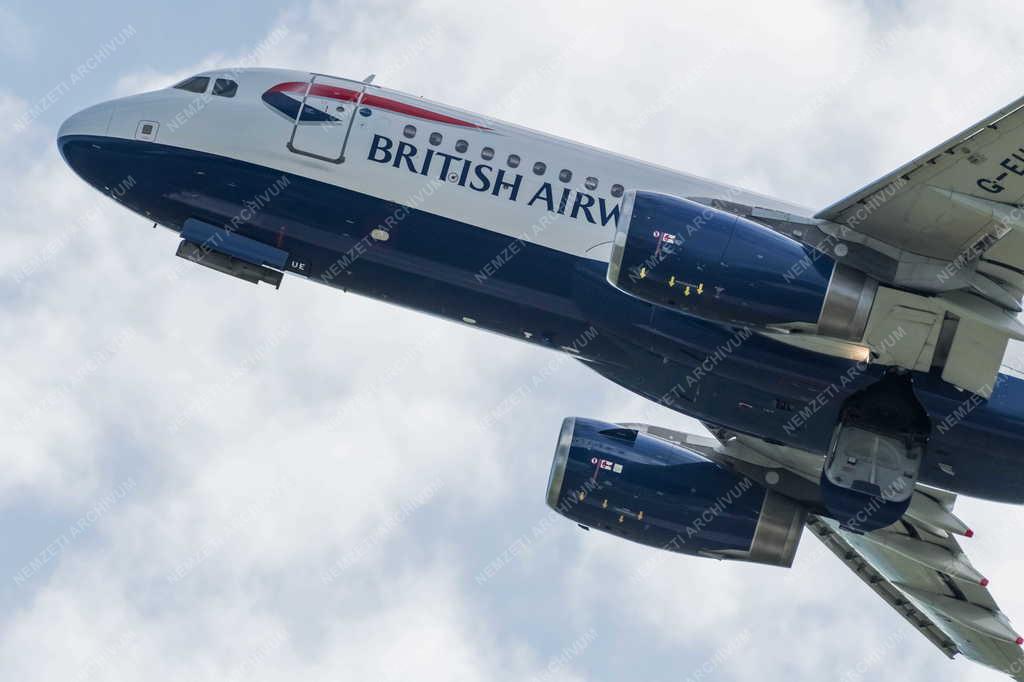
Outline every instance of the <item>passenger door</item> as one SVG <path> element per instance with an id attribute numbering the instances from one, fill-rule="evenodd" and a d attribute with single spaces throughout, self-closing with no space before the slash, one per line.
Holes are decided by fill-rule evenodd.
<path id="1" fill-rule="evenodd" d="M 345 151 L 357 110 L 365 93 L 366 85 L 319 74 L 312 74 L 303 92 L 295 94 L 301 97 L 293 125 L 291 136 L 287 144 L 289 151 L 332 163 L 343 163 Z"/>

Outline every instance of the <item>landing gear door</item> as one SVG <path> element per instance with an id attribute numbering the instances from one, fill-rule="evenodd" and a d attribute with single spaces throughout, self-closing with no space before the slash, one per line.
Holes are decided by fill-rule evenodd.
<path id="1" fill-rule="evenodd" d="M 913 493 L 920 467 L 922 451 L 918 447 L 908 446 L 904 439 L 874 432 L 853 426 L 838 429 L 834 446 L 826 462 L 825 473 L 831 483 L 843 488 L 882 499 L 887 502 L 902 502 L 908 500 Z"/>
<path id="2" fill-rule="evenodd" d="M 904 373 L 890 373 L 872 385 L 848 398 L 843 407 L 823 469 L 820 481 L 822 497 L 830 516 L 840 522 L 842 528 L 856 532 L 869 532 L 897 522 L 907 510 L 919 475 L 931 428 L 930 420 L 914 393 L 911 375 Z"/>
<path id="3" fill-rule="evenodd" d="M 356 83 L 314 73 L 301 95 L 287 147 L 291 152 L 332 163 L 343 163 L 345 151 L 357 110 L 363 98 L 367 85 Z"/>

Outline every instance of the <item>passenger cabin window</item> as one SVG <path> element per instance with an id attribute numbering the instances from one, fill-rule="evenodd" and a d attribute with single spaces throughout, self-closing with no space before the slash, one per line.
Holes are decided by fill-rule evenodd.
<path id="1" fill-rule="evenodd" d="M 195 93 L 205 93 L 210 81 L 209 77 L 194 76 L 186 79 L 173 86 L 174 89 L 179 89 Z"/>
<path id="2" fill-rule="evenodd" d="M 417 130 L 415 126 L 409 124 L 404 127 L 403 131 L 403 135 L 407 138 L 411 138 L 415 137 Z"/>
<path id="3" fill-rule="evenodd" d="M 611 195 L 614 197 L 621 197 L 623 193 L 624 189 L 621 184 L 613 184 L 610 190 Z"/>
<path id="4" fill-rule="evenodd" d="M 598 178 L 590 176 L 585 179 L 585 188 L 592 191 L 597 189 L 598 185 Z"/>
<path id="5" fill-rule="evenodd" d="M 432 132 L 429 137 L 430 144 L 436 146 L 441 144 L 443 138 L 441 134 L 437 132 Z"/>
<path id="6" fill-rule="evenodd" d="M 234 97 L 237 92 L 238 86 L 237 82 L 228 79 L 219 78 L 215 80 L 212 92 L 213 95 L 225 97 Z"/>
<path id="7" fill-rule="evenodd" d="M 507 161 L 507 165 L 512 168 L 517 168 L 520 164 L 521 160 L 519 156 L 515 154 L 509 154 Z"/>
<path id="8" fill-rule="evenodd" d="M 539 175 L 543 175 L 546 171 L 546 164 L 542 162 L 536 162 L 533 166 L 533 170 L 534 174 Z"/>
<path id="9" fill-rule="evenodd" d="M 564 183 L 567 183 L 571 181 L 573 175 L 571 171 L 567 169 L 562 169 L 559 173 L 559 180 Z"/>
<path id="10" fill-rule="evenodd" d="M 465 153 L 468 149 L 468 142 L 461 139 L 456 142 L 455 146 L 455 150 L 460 153 Z"/>
<path id="11" fill-rule="evenodd" d="M 494 158 L 495 152 L 493 148 L 487 147 L 481 148 L 481 157 L 485 160 L 490 160 Z"/>

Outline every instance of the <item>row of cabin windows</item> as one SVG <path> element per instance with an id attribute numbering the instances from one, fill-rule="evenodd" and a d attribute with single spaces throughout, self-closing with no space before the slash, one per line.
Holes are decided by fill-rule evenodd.
<path id="1" fill-rule="evenodd" d="M 179 89 L 199 94 L 202 94 L 206 92 L 211 79 L 204 76 L 195 76 L 186 79 L 173 86 L 174 89 Z M 233 97 L 237 94 L 238 85 L 236 81 L 224 78 L 217 78 L 214 82 L 212 93 L 214 95 L 224 97 Z"/>
<path id="2" fill-rule="evenodd" d="M 516 154 L 509 154 L 506 160 L 507 165 L 511 168 L 518 168 L 521 163 L 521 157 Z M 546 163 L 538 161 L 533 164 L 532 170 L 535 175 L 543 176 L 547 171 Z M 493 159 L 495 155 L 495 150 L 489 146 L 485 146 L 480 150 L 481 158 L 488 161 Z M 597 189 L 600 181 L 595 177 L 589 176 L 585 178 L 584 185 L 587 189 L 592 191 Z M 570 183 L 573 177 L 572 171 L 567 169 L 561 169 L 558 175 L 559 180 L 564 183 Z M 442 134 L 438 132 L 431 132 L 428 138 L 429 143 L 434 146 L 439 146 L 443 140 Z M 453 147 L 459 153 L 464 153 L 469 149 L 469 144 L 466 140 L 458 139 Z M 406 138 L 414 138 L 417 133 L 417 129 L 414 125 L 410 124 L 404 127 L 403 134 Z M 613 197 L 618 197 L 622 196 L 624 189 L 621 184 L 612 184 L 610 192 Z"/>

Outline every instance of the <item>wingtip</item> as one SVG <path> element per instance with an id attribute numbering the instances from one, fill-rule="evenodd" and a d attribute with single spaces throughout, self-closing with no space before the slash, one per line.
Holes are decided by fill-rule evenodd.
<path id="1" fill-rule="evenodd" d="M 980 581 L 980 585 L 983 587 L 987 587 L 990 581 L 986 578 L 982 578 Z"/>
<path id="2" fill-rule="evenodd" d="M 971 538 L 974 536 L 974 532 L 972 529 L 968 528 L 964 533 L 965 538 Z"/>

